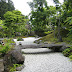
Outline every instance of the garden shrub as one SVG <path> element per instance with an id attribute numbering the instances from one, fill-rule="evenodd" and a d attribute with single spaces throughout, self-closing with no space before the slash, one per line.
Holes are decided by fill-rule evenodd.
<path id="1" fill-rule="evenodd" d="M 3 42 L 6 43 L 15 43 L 12 39 L 12 38 L 8 39 L 4 39 Z"/>
<path id="2" fill-rule="evenodd" d="M 69 56 L 70 60 L 71 62 L 72 60 L 72 55 Z"/>
<path id="3" fill-rule="evenodd" d="M 16 71 L 16 67 L 22 66 L 20 65 L 22 64 L 13 64 L 13 67 L 8 67 L 10 68 L 10 72 L 12 72 Z"/>
<path id="4" fill-rule="evenodd" d="M 19 38 L 18 36 L 17 41 L 23 41 L 23 40 L 20 36 Z"/>
<path id="5" fill-rule="evenodd" d="M 10 44 L 12 43 L 16 43 L 11 40 L 13 39 L 5 39 L 2 41 L 6 44 L 2 45 L 0 45 L 0 52 L 2 55 L 3 57 L 7 52 L 8 54 L 8 50 L 9 51 L 15 46 Z"/>
<path id="6" fill-rule="evenodd" d="M 70 58 L 70 61 L 72 61 L 72 45 L 71 47 L 66 49 L 61 53 L 65 54 L 63 55 Z"/>
<path id="7" fill-rule="evenodd" d="M 69 53 L 70 51 L 71 50 L 67 49 L 62 52 L 64 55 L 65 56 L 69 56 Z"/>
<path id="8" fill-rule="evenodd" d="M 72 51 L 71 53 L 72 50 L 72 47 L 65 49 L 62 53 L 65 55 L 63 56 L 70 57 L 68 56 L 72 55 Z"/>
<path id="9" fill-rule="evenodd" d="M 9 44 L 5 44 L 4 46 L 1 45 L 0 53 L 2 53 L 3 57 L 10 49 L 10 45 Z"/>

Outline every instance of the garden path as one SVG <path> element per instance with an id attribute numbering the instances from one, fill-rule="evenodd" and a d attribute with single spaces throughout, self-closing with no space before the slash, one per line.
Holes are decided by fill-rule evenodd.
<path id="1" fill-rule="evenodd" d="M 49 49 L 45 48 L 40 49 L 42 48 L 36 48 L 38 49 L 34 48 L 36 49 L 31 48 L 33 49 L 29 48 L 31 49 L 27 48 L 29 49 L 22 49 L 22 52 L 26 53 L 22 55 L 26 56 L 25 57 L 25 61 L 24 65 L 25 65 L 24 69 L 23 69 L 20 71 L 17 72 L 72 72 L 72 62 L 69 61 L 69 58 L 63 56 L 63 54 L 59 52 L 54 52 Z M 32 41 L 32 38 L 28 38 L 29 39 L 25 41 L 27 41 L 26 44 L 33 44 L 33 41 L 37 39 L 34 39 L 34 37 Z"/>

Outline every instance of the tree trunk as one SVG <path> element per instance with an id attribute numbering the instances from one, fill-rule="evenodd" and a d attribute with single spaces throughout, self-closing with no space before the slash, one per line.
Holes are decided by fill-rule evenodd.
<path id="1" fill-rule="evenodd" d="M 54 39 L 55 37 L 55 26 L 54 28 Z"/>
<path id="2" fill-rule="evenodd" d="M 59 17 L 58 29 L 58 42 L 62 42 L 62 38 L 60 34 L 60 19 Z"/>

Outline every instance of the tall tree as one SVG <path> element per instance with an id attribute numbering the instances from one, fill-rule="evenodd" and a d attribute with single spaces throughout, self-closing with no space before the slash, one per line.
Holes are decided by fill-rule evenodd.
<path id="1" fill-rule="evenodd" d="M 31 11 L 32 14 L 30 18 L 30 19 L 32 26 L 33 27 L 35 32 L 37 33 L 38 31 L 38 33 L 41 32 L 43 33 L 46 28 L 45 29 L 47 22 L 46 18 L 47 16 L 47 12 L 45 8 L 43 7 L 46 7 L 47 3 L 46 0 L 33 0 L 33 2 L 31 2 L 27 3 L 31 6 L 30 7 L 32 7 L 32 13 Z M 31 4 L 32 4 L 33 5 L 31 5 Z"/>
<path id="2" fill-rule="evenodd" d="M 59 1 L 60 0 L 53 0 L 56 5 L 57 15 L 58 19 L 57 17 L 58 21 L 58 41 L 61 42 L 62 40 L 62 35 L 61 37 L 60 32 L 61 20 L 61 5 Z M 58 16 L 59 14 L 59 18 Z"/>
<path id="3" fill-rule="evenodd" d="M 0 3 L 0 15 L 1 19 L 4 19 L 4 16 L 3 16 L 7 11 L 11 11 L 15 9 L 14 6 L 13 2 L 10 0 L 1 0 Z"/>
<path id="4" fill-rule="evenodd" d="M 25 27 L 25 23 L 26 21 L 25 21 L 25 17 L 21 13 L 20 11 L 14 10 L 13 11 L 8 11 L 4 14 L 4 18 L 5 18 L 4 26 L 6 27 L 5 33 L 9 34 L 11 36 L 17 33 L 17 32 L 21 32 L 21 31 L 24 30 Z M 21 28 L 23 29 L 21 30 Z M 22 26 L 24 26 L 22 27 Z M 24 28 L 23 27 L 24 27 Z M 7 32 L 8 32 L 8 33 Z"/>

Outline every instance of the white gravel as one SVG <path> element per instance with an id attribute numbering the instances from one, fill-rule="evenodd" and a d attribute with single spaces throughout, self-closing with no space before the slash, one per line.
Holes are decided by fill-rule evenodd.
<path id="1" fill-rule="evenodd" d="M 31 45 L 36 43 L 33 43 L 34 41 L 40 39 L 42 37 L 37 38 L 33 37 L 26 37 L 28 38 L 23 38 L 24 41 L 17 41 L 17 39 L 14 39 L 14 40 L 16 43 L 16 45 L 19 45 L 20 42 L 22 45 L 28 45 L 32 44 Z"/>
<path id="2" fill-rule="evenodd" d="M 30 48 L 26 49 L 22 49 L 22 52 L 27 53 L 42 53 L 46 52 L 47 54 L 47 52 L 51 52 L 51 49 L 45 48 L 38 48 L 30 49 L 32 48 L 28 49 Z"/>
<path id="3" fill-rule="evenodd" d="M 62 53 L 54 52 L 56 53 L 53 52 L 51 53 L 43 54 L 27 54 L 29 55 L 25 54 L 24 53 L 25 59 L 25 64 L 24 62 L 25 68 L 21 70 L 23 71 L 18 71 L 21 72 L 72 72 L 72 62 L 69 61 L 69 58 L 65 57 L 64 57 Z M 33 52 L 31 50 L 33 49 L 29 50 L 31 51 L 31 53 Z M 26 50 L 25 52 L 27 52 Z M 34 52 L 34 49 L 33 50 Z M 47 50 L 46 49 L 46 51 L 47 51 Z M 36 52 L 36 51 L 35 50 L 35 52 Z M 39 52 L 40 52 L 40 51 L 39 50 Z"/>
<path id="4" fill-rule="evenodd" d="M 62 55 L 64 54 L 56 52 L 51 52 L 50 50 L 45 48 L 46 49 L 41 49 L 43 48 L 39 49 L 41 48 L 37 49 L 25 49 L 21 51 L 24 51 L 26 53 L 35 53 L 40 52 L 40 54 L 24 54 L 25 58 L 25 64 L 24 62 L 25 68 L 20 71 L 16 71 L 19 72 L 72 72 L 72 62 L 69 61 L 69 58 L 68 58 Z M 32 43 L 31 39 L 32 41 L 32 38 L 28 38 L 29 41 L 25 40 L 27 41 L 26 44 L 27 42 L 30 43 L 31 42 Z M 43 53 L 41 52 L 46 52 L 45 51 L 49 53 Z M 34 42 L 34 39 L 33 40 Z M 23 43 L 24 45 L 24 42 Z"/>

